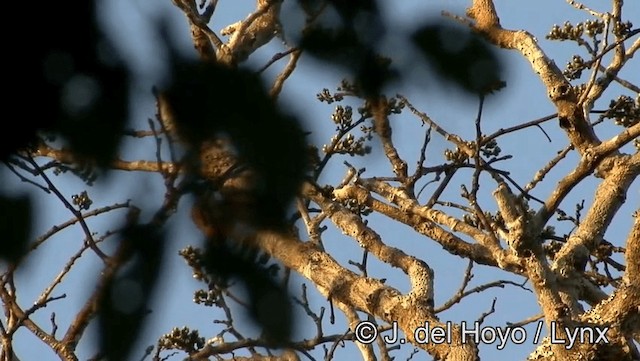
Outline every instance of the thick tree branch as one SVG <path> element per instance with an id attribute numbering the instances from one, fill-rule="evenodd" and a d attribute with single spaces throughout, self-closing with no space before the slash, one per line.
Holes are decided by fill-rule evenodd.
<path id="1" fill-rule="evenodd" d="M 334 299 L 368 313 L 390 323 L 396 320 L 399 328 L 408 336 L 408 340 L 428 352 L 435 358 L 440 360 L 471 361 L 477 360 L 478 354 L 477 346 L 472 343 L 461 343 L 460 327 L 452 323 L 452 344 L 417 343 L 413 336 L 413 330 L 427 322 L 433 327 L 447 327 L 433 315 L 433 309 L 424 304 L 424 300 L 419 300 L 401 295 L 398 291 L 374 279 L 359 276 L 349 270 L 342 267 L 326 253 L 321 251 L 309 243 L 304 243 L 290 236 L 280 233 L 265 230 L 257 232 L 256 237 L 257 245 L 274 257 L 282 261 L 284 265 L 296 271 L 314 283 L 321 294 L 328 298 Z"/>
<path id="2" fill-rule="evenodd" d="M 577 167 L 561 180 L 545 203 L 537 213 L 535 221 L 538 227 L 543 227 L 557 208 L 561 202 L 576 185 L 593 172 L 608 155 L 615 152 L 627 143 L 640 136 L 640 122 L 627 129 L 617 136 L 603 143 L 596 147 L 590 148 L 589 151 L 584 153 Z M 602 167 L 598 168 L 599 172 L 605 175 L 611 170 L 611 162 L 604 162 Z"/>
<path id="3" fill-rule="evenodd" d="M 144 160 L 132 161 L 127 161 L 116 159 L 110 164 L 113 169 L 130 171 L 159 172 L 171 175 L 177 173 L 178 169 L 175 163 L 167 162 L 158 163 L 157 161 L 148 161 Z M 54 159 L 65 164 L 77 164 L 77 160 L 75 155 L 71 151 L 63 149 L 55 149 L 41 143 L 33 154 L 34 157 L 40 156 Z"/>
<path id="4" fill-rule="evenodd" d="M 626 241 L 626 252 L 625 256 L 626 264 L 626 271 L 624 277 L 625 282 L 628 284 L 640 285 L 640 208 L 637 208 L 634 214 L 634 222 L 630 233 Z"/>
<path id="5" fill-rule="evenodd" d="M 613 218 L 624 202 L 630 186 L 640 173 L 640 155 L 630 156 L 618 156 L 612 161 L 613 165 L 608 175 L 597 188 L 593 199 L 593 203 L 585 217 L 576 230 L 572 233 L 567 242 L 557 254 L 553 267 L 561 274 L 568 274 L 576 271 L 583 272 L 589 255 L 601 242 Z"/>
<path id="6" fill-rule="evenodd" d="M 581 106 L 578 101 L 578 96 L 555 63 L 541 49 L 533 35 L 523 30 L 508 30 L 502 28 L 492 0 L 474 0 L 472 6 L 467 9 L 467 15 L 476 21 L 471 27 L 494 44 L 502 48 L 517 50 L 529 61 L 533 69 L 547 89 L 547 94 L 556 107 L 561 127 L 565 130 L 570 141 L 580 153 L 584 153 L 588 148 L 600 143 L 592 128 L 585 118 Z"/>
<path id="7" fill-rule="evenodd" d="M 496 264 L 504 269 L 517 271 L 520 267 L 519 261 L 496 243 L 495 238 L 464 222 L 441 211 L 418 205 L 416 200 L 403 197 L 400 191 L 383 182 L 376 179 L 360 179 L 358 183 L 386 198 L 391 202 L 398 205 L 401 211 L 417 215 L 428 222 L 420 222 L 420 224 L 407 224 L 415 227 L 419 226 L 424 231 L 429 229 L 429 236 L 441 244 L 451 246 L 452 253 L 458 255 L 465 254 L 478 263 L 485 264 L 486 251 L 492 259 L 491 264 Z M 473 247 L 470 253 L 462 252 L 466 243 L 450 232 L 436 232 L 439 228 L 430 222 L 446 226 L 453 232 L 461 232 L 473 238 L 482 247 L 478 248 Z"/>
<path id="8" fill-rule="evenodd" d="M 364 224 L 361 218 L 338 203 L 327 199 L 310 187 L 305 187 L 305 195 L 320 206 L 325 213 L 343 233 L 355 239 L 360 246 L 375 256 L 381 261 L 400 269 L 410 278 L 412 289 L 408 296 L 418 302 L 425 302 L 431 309 L 434 303 L 433 286 L 433 270 L 423 261 L 411 256 L 396 248 L 387 246 L 376 232 Z M 345 187 L 334 191 L 334 195 L 337 200 L 346 200 L 349 188 Z M 359 204 L 365 204 L 366 200 L 359 200 Z"/>

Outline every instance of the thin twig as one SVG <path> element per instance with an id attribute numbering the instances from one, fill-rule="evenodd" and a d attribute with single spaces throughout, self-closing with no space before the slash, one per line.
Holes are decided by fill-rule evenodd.
<path id="1" fill-rule="evenodd" d="M 458 168 L 454 167 L 455 168 L 445 169 L 445 177 L 443 181 L 438 185 L 438 187 L 429 200 L 424 206 L 431 208 L 438 200 L 441 195 L 447 187 L 450 182 L 455 174 Z"/>
<path id="2" fill-rule="evenodd" d="M 30 247 L 30 251 L 37 249 L 41 244 L 54 235 L 59 232 L 72 225 L 76 224 L 78 221 L 77 217 L 71 219 L 58 225 L 53 226 L 47 231 L 35 240 Z M 82 214 L 82 218 L 85 219 L 89 217 L 95 216 L 117 209 L 130 207 L 130 202 L 128 201 L 124 203 L 118 203 L 111 205 L 92 210 Z"/>
<path id="3" fill-rule="evenodd" d="M 424 123 L 428 124 L 439 134 L 443 136 L 445 140 L 449 141 L 453 143 L 465 153 L 468 157 L 473 157 L 474 153 L 474 149 L 467 144 L 463 139 L 456 135 L 448 132 L 424 113 L 419 111 L 403 96 L 399 94 L 395 96 L 404 103 L 410 110 L 414 114 L 420 118 Z"/>
<path id="4" fill-rule="evenodd" d="M 53 282 L 43 291 L 38 299 L 33 305 L 46 305 L 46 300 L 50 298 L 50 294 L 52 293 L 56 286 L 60 284 L 64 278 L 71 270 L 73 266 L 76 262 L 84 253 L 90 247 L 85 243 L 74 255 L 72 255 L 63 268 L 55 278 Z M 101 239 L 97 241 L 98 244 L 108 237 L 116 233 L 113 232 L 108 232 L 105 236 L 101 237 Z"/>
<path id="5" fill-rule="evenodd" d="M 511 127 L 504 129 L 500 129 L 489 136 L 483 137 L 482 141 L 482 145 L 486 144 L 492 140 L 502 135 L 514 132 L 523 129 L 533 126 L 539 126 L 540 124 L 553 119 L 557 117 L 557 113 L 555 113 L 538 119 L 527 122 Z M 547 137 L 549 139 L 548 134 Z"/>
<path id="6" fill-rule="evenodd" d="M 301 50 L 300 49 L 296 47 L 292 47 L 286 50 L 287 51 L 277 53 L 261 68 L 257 71 L 258 74 L 262 73 L 272 65 L 279 60 L 290 54 L 299 50 Z"/>
<path id="7" fill-rule="evenodd" d="M 12 164 L 11 165 L 12 161 L 11 159 L 8 161 L 4 161 L 5 166 L 13 173 L 23 182 L 25 182 L 31 184 L 47 193 L 50 193 L 50 190 L 46 187 L 31 180 L 27 178 L 22 175 L 14 168 Z"/>
<path id="8" fill-rule="evenodd" d="M 563 159 L 564 159 L 569 152 L 574 149 L 573 145 L 569 145 L 559 152 L 554 158 L 535 174 L 534 178 L 524 187 L 524 190 L 528 192 L 532 190 L 538 183 L 542 181 L 547 174 Z"/>
<path id="9" fill-rule="evenodd" d="M 567 3 L 579 10 L 583 10 L 587 12 L 594 17 L 598 17 L 603 19 L 605 18 L 605 14 L 596 11 L 591 9 L 583 4 L 578 2 L 574 0 L 567 0 Z"/>
<path id="10" fill-rule="evenodd" d="M 495 298 L 493 298 L 491 306 L 489 311 L 482 313 L 480 317 L 479 317 L 477 321 L 478 325 L 482 325 L 482 324 L 488 316 L 494 313 L 495 311 L 495 306 L 497 299 Z"/>
<path id="11" fill-rule="evenodd" d="M 334 154 L 335 149 L 345 135 L 363 123 L 367 118 L 365 117 L 360 117 L 357 121 L 353 122 L 348 126 L 343 128 L 341 127 L 336 135 L 332 139 L 331 143 L 325 147 L 325 156 L 321 159 L 313 173 L 313 179 L 317 180 L 321 173 L 328 163 L 331 158 Z"/>
<path id="12" fill-rule="evenodd" d="M 468 194 L 470 198 L 469 200 L 476 216 L 477 216 L 483 226 L 487 231 L 491 230 L 491 226 L 483 210 L 478 203 L 477 193 L 480 189 L 479 178 L 482 171 L 483 160 L 480 155 L 482 138 L 481 125 L 481 119 L 484 101 L 484 96 L 480 94 L 478 113 L 475 121 L 476 135 L 476 146 L 474 150 L 474 163 L 475 167 L 472 182 L 472 191 Z M 494 243 L 499 244 L 494 232 L 488 232 Z"/>
<path id="13" fill-rule="evenodd" d="M 38 164 L 30 156 L 26 158 L 47 184 L 49 189 L 53 192 L 69 211 L 77 218 L 84 232 L 86 237 L 85 241 L 88 242 L 89 247 L 101 258 L 104 263 L 108 262 L 108 256 L 101 251 L 97 246 L 90 230 L 83 217 L 81 212 L 71 205 L 53 183 L 40 168 Z"/>
<path id="14" fill-rule="evenodd" d="M 414 193 L 415 184 L 422 176 L 422 170 L 424 166 L 424 162 L 426 161 L 426 149 L 430 141 L 431 137 L 431 132 L 432 128 L 428 127 L 425 132 L 425 134 L 420 151 L 420 156 L 418 161 L 416 169 L 413 175 L 410 176 L 407 182 L 407 187 L 410 188 L 411 192 Z"/>
<path id="15" fill-rule="evenodd" d="M 520 327 L 534 322 L 540 320 L 544 318 L 544 314 L 542 312 L 541 314 L 535 315 L 521 321 L 515 322 L 514 323 L 508 322 L 506 323 L 507 327 L 512 328 Z"/>
<path id="16" fill-rule="evenodd" d="M 640 93 L 640 87 L 624 79 L 623 79 L 616 75 L 614 75 L 612 79 L 624 87 L 636 93 Z M 607 70 L 604 66 L 600 65 L 599 69 L 603 72 Z"/>

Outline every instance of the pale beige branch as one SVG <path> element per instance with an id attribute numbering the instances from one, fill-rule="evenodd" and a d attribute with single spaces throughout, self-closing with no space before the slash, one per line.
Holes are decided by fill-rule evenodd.
<path id="1" fill-rule="evenodd" d="M 630 233 L 626 241 L 626 252 L 625 256 L 626 264 L 626 269 L 624 279 L 627 284 L 631 284 L 640 285 L 640 208 L 637 208 L 634 214 L 634 222 Z"/>
<path id="2" fill-rule="evenodd" d="M 413 257 L 394 247 L 387 246 L 378 234 L 365 224 L 361 218 L 337 202 L 325 198 L 312 187 L 308 185 L 304 191 L 306 196 L 321 207 L 323 211 L 343 233 L 355 239 L 361 247 L 365 249 L 381 261 L 400 269 L 409 276 L 412 286 L 411 292 L 406 296 L 415 300 L 414 302 L 423 302 L 432 308 L 434 300 L 433 289 L 433 271 L 425 262 Z M 353 196 L 366 197 L 368 193 L 355 194 L 349 191 L 355 187 L 346 186 L 333 192 L 337 200 L 345 200 Z M 367 199 L 359 199 L 358 204 L 365 204 Z"/>
<path id="3" fill-rule="evenodd" d="M 624 155 L 615 157 L 612 161 L 612 168 L 608 175 L 596 188 L 594 200 L 585 217 L 556 256 L 553 268 L 563 275 L 567 275 L 577 271 L 582 272 L 589 255 L 601 242 L 611 222 L 619 209 L 625 201 L 629 189 L 640 173 L 640 156 L 637 154 L 633 156 Z"/>
<path id="4" fill-rule="evenodd" d="M 596 136 L 591 126 L 585 118 L 576 93 L 569 82 L 565 79 L 560 68 L 541 49 L 533 35 L 523 30 L 508 30 L 502 28 L 492 0 L 474 0 L 472 6 L 467 9 L 467 15 L 476 21 L 471 27 L 494 44 L 502 48 L 515 50 L 519 51 L 524 58 L 528 60 L 532 68 L 546 87 L 548 96 L 557 109 L 560 125 L 567 134 L 568 138 L 578 151 L 582 153 L 592 146 L 598 144 L 599 140 Z"/>
<path id="5" fill-rule="evenodd" d="M 338 301 L 333 301 L 336 306 L 343 312 L 347 319 L 349 326 L 350 330 L 353 332 L 361 321 L 355 309 L 348 305 Z M 363 361 L 375 361 L 377 360 L 372 344 L 366 344 L 356 341 L 355 342 L 356 346 L 359 350 L 362 356 Z"/>
<path id="6" fill-rule="evenodd" d="M 300 361 L 299 357 L 294 351 L 290 350 L 286 350 L 280 355 L 264 355 L 257 353 L 257 352 L 248 357 L 236 356 L 230 359 L 228 359 L 217 357 L 217 360 L 222 361 Z"/>
<path id="7" fill-rule="evenodd" d="M 402 211 L 417 215 L 431 222 L 448 227 L 453 232 L 461 232 L 471 237 L 475 240 L 493 255 L 494 261 L 500 264 L 513 266 L 517 263 L 513 257 L 509 256 L 505 250 L 489 235 L 474 227 L 464 222 L 441 211 L 427 207 L 419 205 L 415 199 L 410 199 L 402 196 L 402 192 L 386 183 L 377 179 L 360 179 L 359 183 L 367 189 L 369 189 L 384 197 L 393 203 L 398 205 Z M 454 236 L 453 234 L 447 234 L 447 238 Z"/>
<path id="8" fill-rule="evenodd" d="M 324 296 L 344 303 L 390 323 L 396 321 L 400 329 L 408 336 L 408 340 L 429 353 L 436 359 L 451 361 L 477 361 L 478 351 L 476 344 L 461 342 L 460 326 L 454 324 L 446 324 L 440 321 L 434 316 L 431 308 L 426 306 L 423 301 L 405 297 L 396 290 L 374 279 L 360 276 L 341 266 L 331 257 L 311 244 L 303 242 L 289 235 L 271 231 L 263 230 L 256 233 L 256 242 L 259 247 L 282 262 L 286 266 L 297 272 L 314 283 L 320 293 Z M 433 327 L 452 327 L 452 339 L 450 344 L 416 343 L 412 332 L 418 327 L 423 326 L 426 321 Z"/>
<path id="9" fill-rule="evenodd" d="M 581 262 L 580 257 L 588 257 L 589 250 L 601 240 L 604 232 L 623 201 L 630 185 L 640 172 L 640 153 L 630 156 L 617 156 L 612 160 L 615 168 L 608 172 L 608 176 L 597 188 L 594 203 L 580 225 L 563 248 L 559 251 L 553 266 L 556 274 L 562 277 L 562 282 L 547 282 L 547 286 L 553 286 L 561 290 L 563 302 L 577 302 L 576 293 L 586 299 L 585 294 L 592 295 L 589 303 L 595 305 L 591 310 L 577 317 L 578 321 L 601 327 L 610 327 L 606 337 L 611 343 L 604 345 L 593 345 L 591 351 L 611 355 L 611 360 L 629 359 L 637 356 L 637 351 L 626 339 L 640 336 L 640 303 L 640 285 L 638 278 L 640 251 L 638 241 L 640 236 L 637 217 L 627 243 L 625 283 L 607 299 L 603 299 L 603 293 L 582 277 L 581 273 L 575 271 L 576 262 Z M 547 340 L 532 355 L 544 354 L 552 347 Z M 590 345 L 580 345 L 572 354 L 584 351 Z M 547 302 L 541 300 L 541 304 L 551 307 L 555 301 Z M 550 275 L 550 279 L 556 278 Z M 532 279 L 534 286 L 536 282 Z"/>
<path id="10" fill-rule="evenodd" d="M 559 292 L 557 278 L 548 265 L 545 258 L 533 255 L 525 260 L 527 274 L 531 282 L 539 304 L 543 312 L 548 330 L 552 324 L 559 326 L 559 332 L 556 334 L 558 339 L 567 340 L 567 334 L 564 327 L 567 326 L 566 319 L 569 314 Z M 563 344 L 553 344 L 551 347 L 553 353 L 555 353 L 559 360 L 569 360 L 571 356 L 570 351 L 566 349 Z"/>
<path id="11" fill-rule="evenodd" d="M 280 11 L 282 0 L 256 0 L 256 10 L 252 13 L 244 20 L 228 26 L 220 32 L 223 35 L 230 35 L 229 41 L 223 46 L 230 56 L 227 59 L 219 57 L 218 61 L 231 65 L 239 63 L 247 59 L 249 55 L 272 40 L 278 33 L 282 33 L 280 21 Z"/>
<path id="12" fill-rule="evenodd" d="M 282 90 L 285 81 L 288 79 L 295 69 L 302 53 L 302 50 L 295 50 L 291 52 L 290 59 L 286 66 L 276 79 L 270 91 L 269 95 L 274 98 L 278 96 Z"/>
<path id="13" fill-rule="evenodd" d="M 177 173 L 178 169 L 177 164 L 170 162 L 162 162 L 141 160 L 135 161 L 127 161 L 116 159 L 110 164 L 113 169 L 129 171 L 158 172 L 172 175 Z M 77 164 L 78 160 L 72 152 L 64 149 L 58 149 L 52 148 L 46 145 L 42 144 L 36 150 L 33 154 L 34 157 L 47 157 L 65 164 Z"/>
<path id="14" fill-rule="evenodd" d="M 57 339 L 45 331 L 29 318 L 16 302 L 16 299 L 9 294 L 3 286 L 0 290 L 0 298 L 1 298 L 5 308 L 5 312 L 8 312 L 17 322 L 13 325 L 16 329 L 11 330 L 11 332 L 15 332 L 18 327 L 23 326 L 25 327 L 46 344 L 59 356 L 61 360 L 68 361 L 76 361 L 78 360 L 74 353 L 75 345 L 71 345 Z"/>
<path id="15" fill-rule="evenodd" d="M 630 46 L 625 55 L 627 57 L 625 58 L 631 59 L 635 54 L 640 47 L 640 37 L 638 40 L 637 38 L 631 46 Z"/>
<path id="16" fill-rule="evenodd" d="M 610 158 L 610 162 L 602 160 L 636 138 L 640 135 L 640 123 L 626 129 L 621 133 L 596 147 L 589 148 L 584 154 L 577 167 L 562 179 L 537 213 L 535 221 L 538 227 L 543 227 L 557 208 L 561 202 L 576 185 L 593 172 L 597 168 L 599 174 L 606 177 L 613 167 L 611 161 L 615 158 Z"/>

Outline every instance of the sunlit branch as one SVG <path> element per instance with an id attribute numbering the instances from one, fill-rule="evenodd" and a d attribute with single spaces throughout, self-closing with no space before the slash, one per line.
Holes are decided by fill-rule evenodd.
<path id="1" fill-rule="evenodd" d="M 303 51 L 294 49 L 291 53 L 291 56 L 289 61 L 283 70 L 278 76 L 275 81 L 270 91 L 269 95 L 274 98 L 279 95 L 285 82 L 293 72 L 295 69 L 298 61 Z"/>

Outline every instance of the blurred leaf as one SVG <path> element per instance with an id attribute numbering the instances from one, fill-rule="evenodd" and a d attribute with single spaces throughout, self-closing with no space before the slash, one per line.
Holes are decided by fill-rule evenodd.
<path id="1" fill-rule="evenodd" d="M 126 118 L 128 95 L 128 74 L 118 62 L 117 57 L 98 28 L 93 0 L 74 3 L 43 2 L 30 21 L 41 29 L 46 29 L 46 36 L 35 36 L 27 40 L 34 44 L 27 46 L 31 53 L 27 56 L 16 54 L 6 57 L 14 63 L 11 68 L 27 77 L 8 77 L 17 83 L 9 85 L 13 102 L 10 106 L 20 106 L 17 112 L 23 118 L 12 122 L 15 126 L 11 132 L 4 132 L 0 150 L 0 158 L 4 159 L 9 153 L 33 143 L 38 130 L 46 130 L 63 136 L 68 142 L 71 149 L 77 152 L 78 158 L 104 165 L 110 162 L 116 150 Z M 9 47 L 17 50 L 25 47 Z M 34 104 L 25 108 L 22 104 Z"/>
<path id="2" fill-rule="evenodd" d="M 304 134 L 297 120 L 281 111 L 265 91 L 259 78 L 253 74 L 243 70 L 233 69 L 213 64 L 198 64 L 184 63 L 179 65 L 173 75 L 173 82 L 167 90 L 166 95 L 175 115 L 177 128 L 181 138 L 196 150 L 205 142 L 223 133 L 229 136 L 240 158 L 244 161 L 257 173 L 260 184 L 255 188 L 253 193 L 257 226 L 279 227 L 284 225 L 287 208 L 298 191 L 305 175 L 309 167 Z"/>
<path id="3" fill-rule="evenodd" d="M 0 257 L 8 262 L 13 263 L 22 257 L 27 251 L 28 238 L 31 230 L 32 216 L 32 208 L 30 200 L 28 196 L 18 197 L 10 197 L 0 196 L 0 230 L 2 230 L 2 242 L 0 246 Z"/>
<path id="4" fill-rule="evenodd" d="M 374 16 L 379 17 L 379 12 L 376 0 L 351 0 L 347 1 L 343 0 L 329 0 L 329 2 L 336 10 L 341 16 L 345 22 L 350 23 L 354 22 L 358 16 L 360 16 L 363 14 L 368 14 Z"/>
<path id="5" fill-rule="evenodd" d="M 309 29 L 299 45 L 311 54 L 322 60 L 335 66 L 340 66 L 350 73 L 350 77 L 355 79 L 355 85 L 367 96 L 374 96 L 379 93 L 386 83 L 397 78 L 397 72 L 391 68 L 390 60 L 377 55 L 373 49 L 360 42 L 353 30 L 348 29 L 333 30 L 318 27 Z"/>
<path id="6" fill-rule="evenodd" d="M 356 32 L 352 29 L 340 28 L 342 29 L 334 29 L 316 26 L 308 29 L 305 33 L 300 44 L 301 47 L 308 51 L 313 55 L 325 61 L 331 61 L 342 66 L 349 66 L 358 60 L 362 55 L 365 45 L 361 43 L 357 36 Z"/>
<path id="7" fill-rule="evenodd" d="M 329 64 L 339 66 L 345 69 L 365 96 L 377 96 L 388 81 L 394 80 L 397 76 L 397 72 L 390 67 L 390 60 L 377 54 L 378 46 L 382 42 L 385 35 L 385 27 L 380 15 L 376 1 L 369 0 L 345 1 L 335 0 L 330 2 L 342 19 L 342 24 L 330 27 L 319 25 L 307 28 L 304 33 L 299 46 L 315 57 Z"/>
<path id="8" fill-rule="evenodd" d="M 158 279 L 165 243 L 162 235 L 156 228 L 146 225 L 133 225 L 126 228 L 123 232 L 123 239 L 125 243 L 121 256 L 123 272 L 116 277 L 109 280 L 107 291 L 100 301 L 99 311 L 100 347 L 107 360 L 126 360 L 132 347 L 139 338 L 145 316 L 149 313 L 148 307 L 150 299 Z"/>
<path id="9" fill-rule="evenodd" d="M 472 93 L 485 94 L 504 87 L 504 82 L 502 81 L 503 65 L 494 48 L 478 35 L 465 28 L 446 23 L 434 23 L 422 27 L 412 35 L 412 40 L 439 77 L 451 82 L 466 91 Z"/>
<path id="10" fill-rule="evenodd" d="M 208 273 L 220 284 L 225 287 L 230 279 L 239 280 L 246 289 L 249 296 L 249 316 L 262 330 L 262 337 L 273 347 L 281 346 L 290 340 L 293 321 L 293 311 L 289 293 L 257 260 L 255 252 L 247 244 L 243 247 L 230 247 L 226 240 L 210 240 L 203 256 L 205 267 Z"/>
<path id="11" fill-rule="evenodd" d="M 242 211 L 250 211 L 254 215 L 242 218 L 243 227 L 284 229 L 288 222 L 286 216 L 288 206 L 297 194 L 309 166 L 304 134 L 297 120 L 281 111 L 265 91 L 259 77 L 247 71 L 210 64 L 177 63 L 173 73 L 173 81 L 165 93 L 175 119 L 175 126 L 179 136 L 193 152 L 200 152 L 203 145 L 223 134 L 229 137 L 237 156 L 257 175 L 258 185 L 236 199 L 227 199 L 220 202 L 215 202 L 209 185 L 197 186 L 192 190 L 203 219 L 201 227 L 213 229 L 203 257 L 205 269 L 221 286 L 226 286 L 231 278 L 238 280 L 246 287 L 249 298 L 249 315 L 262 329 L 265 340 L 279 346 L 289 339 L 292 326 L 292 311 L 288 292 L 280 286 L 256 260 L 257 251 L 248 244 L 230 246 L 224 227 L 233 227 Z M 243 210 L 234 209 L 244 203 Z M 240 201 L 246 197 L 250 199 L 246 202 Z M 246 224 L 247 218 L 252 224 Z"/>

